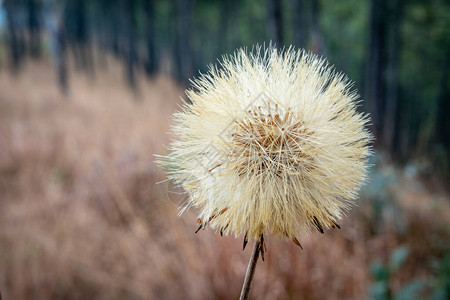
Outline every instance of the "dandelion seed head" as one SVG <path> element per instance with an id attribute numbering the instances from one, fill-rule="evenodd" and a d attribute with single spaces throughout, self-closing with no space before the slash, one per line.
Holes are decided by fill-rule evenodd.
<path id="1" fill-rule="evenodd" d="M 173 131 L 176 138 L 170 146 L 170 154 L 160 160 L 168 169 L 168 177 L 184 188 L 189 197 L 184 208 L 197 207 L 200 211 L 199 219 L 200 227 L 208 226 L 225 234 L 245 234 L 256 238 L 266 233 L 295 239 L 295 235 L 307 233 L 315 228 L 321 231 L 335 226 L 356 199 L 358 190 L 365 177 L 371 136 L 366 127 L 369 117 L 357 111 L 358 94 L 351 88 L 351 83 L 343 74 L 335 72 L 324 60 L 302 50 L 287 49 L 281 52 L 271 46 L 266 48 L 258 46 L 251 51 L 239 50 L 233 55 L 222 59 L 220 66 L 211 66 L 209 72 L 192 81 L 193 88 L 186 92 L 191 104 L 185 104 L 182 110 L 175 115 Z"/>

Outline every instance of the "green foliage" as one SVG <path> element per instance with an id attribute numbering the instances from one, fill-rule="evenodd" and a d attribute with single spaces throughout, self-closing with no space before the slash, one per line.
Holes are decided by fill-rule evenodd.
<path id="1" fill-rule="evenodd" d="M 419 280 L 415 280 L 404 287 L 398 292 L 397 293 L 394 298 L 396 300 L 414 300 L 423 299 L 417 295 L 424 289 L 425 285 L 424 281 Z"/>
<path id="2" fill-rule="evenodd" d="M 384 264 L 378 261 L 373 262 L 371 266 L 371 274 L 375 281 L 370 287 L 369 292 L 371 299 L 378 300 L 388 300 L 392 299 L 397 300 L 409 300 L 420 299 L 418 295 L 423 289 L 425 285 L 423 281 L 417 280 L 413 281 L 402 288 L 394 294 L 390 287 L 391 280 L 400 269 L 408 257 L 410 251 L 408 247 L 404 246 L 398 248 L 392 253 L 388 263 Z"/>
<path id="3" fill-rule="evenodd" d="M 394 273 L 397 272 L 408 256 L 409 254 L 409 250 L 407 247 L 403 246 L 404 247 L 399 247 L 391 256 L 389 263 L 389 269 L 390 273 Z"/>
<path id="4" fill-rule="evenodd" d="M 390 285 L 391 280 L 401 268 L 408 257 L 410 251 L 408 247 L 402 246 L 395 250 L 392 254 L 387 265 L 375 260 L 371 266 L 370 271 L 374 281 L 369 289 L 369 294 L 372 300 L 409 300 L 424 299 L 420 296 L 426 291 L 426 295 L 430 295 L 429 299 L 436 300 L 443 300 L 450 299 L 450 255 L 448 252 L 442 259 L 433 259 L 432 266 L 434 270 L 434 277 L 429 281 L 425 281 L 421 279 L 412 280 L 395 293 L 391 290 Z"/>
<path id="5" fill-rule="evenodd" d="M 446 76 L 444 71 L 446 58 L 450 47 L 450 6 L 448 1 L 434 0 L 432 1 L 414 1 L 406 3 L 401 35 L 403 43 L 401 49 L 400 83 L 402 94 L 400 106 L 401 111 L 404 115 L 402 123 L 402 130 L 414 133 L 406 136 L 408 145 L 417 145 L 424 150 L 429 150 L 426 145 L 434 136 L 436 131 L 442 130 L 436 122 L 439 103 L 439 95 L 450 82 L 444 83 L 442 76 Z"/>
<path id="6" fill-rule="evenodd" d="M 328 57 L 332 63 L 337 65 L 338 69 L 343 71 L 356 82 L 357 87 L 361 87 L 363 75 L 362 72 L 366 53 L 367 35 L 363 33 L 368 31 L 368 24 L 367 15 L 368 5 L 367 1 L 349 0 L 351 1 L 322 1 L 322 12 L 320 21 L 322 26 L 326 43 Z"/>
<path id="7" fill-rule="evenodd" d="M 434 260 L 433 264 L 436 274 L 435 280 L 433 281 L 432 286 L 433 289 L 432 300 L 443 300 L 450 299 L 450 254 L 448 253 L 440 260 Z"/>

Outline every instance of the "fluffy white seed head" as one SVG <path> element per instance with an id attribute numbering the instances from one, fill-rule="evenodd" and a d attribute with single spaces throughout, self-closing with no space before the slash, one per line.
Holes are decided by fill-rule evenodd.
<path id="1" fill-rule="evenodd" d="M 193 89 L 186 92 L 191 104 L 185 104 L 182 111 L 176 114 L 173 130 L 176 138 L 170 146 L 171 153 L 160 161 L 168 168 L 168 177 L 184 188 L 189 196 L 185 208 L 193 206 L 200 209 L 199 225 L 218 229 L 225 234 L 233 233 L 237 235 L 246 233 L 248 237 L 258 237 L 265 233 L 295 239 L 296 234 L 307 233 L 312 228 L 323 229 L 338 226 L 338 221 L 356 198 L 359 187 L 365 176 L 371 136 L 365 127 L 369 117 L 357 112 L 357 93 L 351 90 L 351 83 L 344 75 L 334 72 L 325 61 L 301 50 L 290 49 L 281 52 L 272 47 L 264 48 L 256 46 L 253 51 L 240 50 L 230 57 L 224 57 L 219 67 L 211 66 L 208 73 L 192 81 Z"/>

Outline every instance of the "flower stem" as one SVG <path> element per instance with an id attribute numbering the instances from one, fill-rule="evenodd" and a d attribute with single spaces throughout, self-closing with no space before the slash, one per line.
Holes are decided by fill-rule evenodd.
<path id="1" fill-rule="evenodd" d="M 250 292 L 252 282 L 254 277 L 256 266 L 256 264 L 258 260 L 261 248 L 261 240 L 259 239 L 258 238 L 255 242 L 252 252 L 252 253 L 246 273 L 240 297 L 240 300 L 244 300 L 248 299 Z"/>

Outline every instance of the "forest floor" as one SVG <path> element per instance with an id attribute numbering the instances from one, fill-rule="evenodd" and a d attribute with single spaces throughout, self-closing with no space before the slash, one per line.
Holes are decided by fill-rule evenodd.
<path id="1" fill-rule="evenodd" d="M 194 210 L 177 217 L 177 204 L 183 198 L 167 191 L 174 189 L 167 183 L 155 184 L 165 179 L 155 162 L 154 154 L 164 154 L 170 137 L 171 115 L 181 102 L 183 90 L 169 79 L 162 77 L 148 79 L 139 75 L 139 93 L 133 93 L 126 85 L 121 67 L 113 63 L 90 75 L 75 71 L 70 72 L 70 93 L 64 97 L 57 88 L 53 70 L 48 63 L 29 62 L 17 76 L 4 69 L 0 70 L 0 292 L 4 299 L 237 299 L 252 246 L 242 251 L 242 237 L 221 237 L 218 233 L 208 230 L 194 234 L 196 219 Z M 439 266 L 448 254 L 450 209 L 449 196 L 438 183 L 430 187 L 411 166 L 398 168 L 377 154 L 369 182 L 362 193 L 360 202 L 343 221 L 341 229 L 300 238 L 304 251 L 291 242 L 268 239 L 266 260 L 258 265 L 251 297 L 257 299 L 365 299 L 378 288 L 372 273 L 375 261 L 386 262 L 398 247 L 404 246 L 410 252 L 405 261 L 385 283 L 394 294 L 403 291 L 405 286 L 413 282 L 423 282 L 422 295 L 434 294 L 442 277 Z"/>

